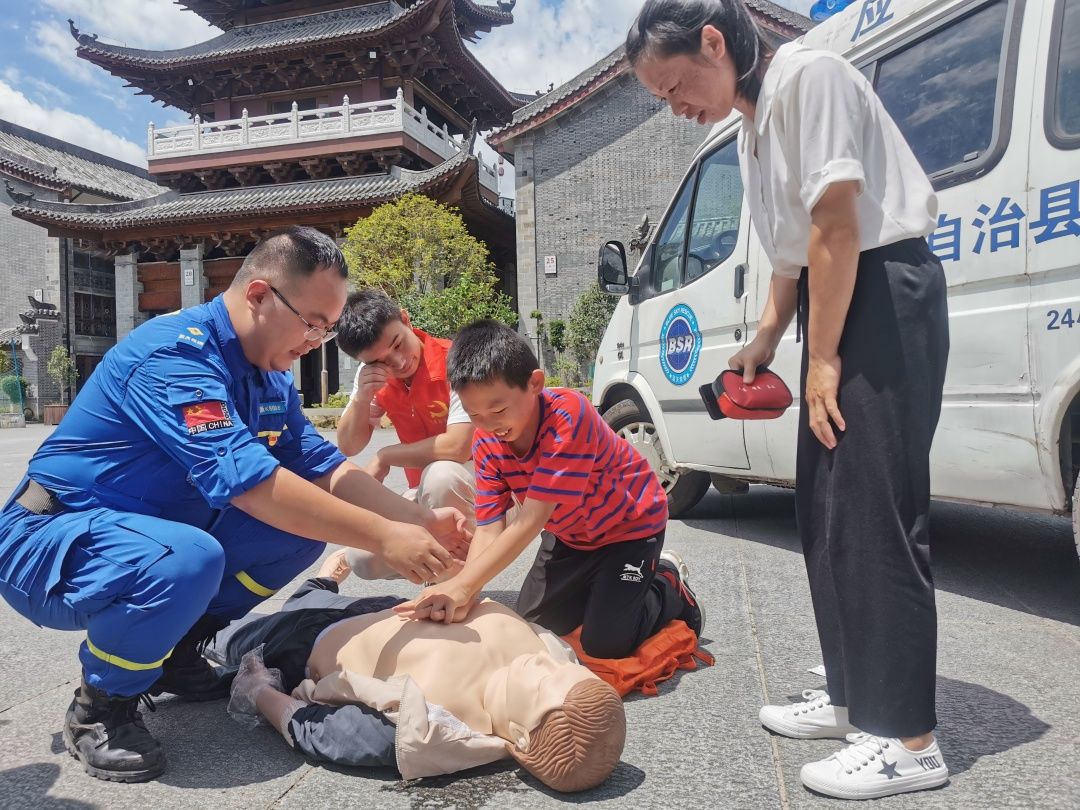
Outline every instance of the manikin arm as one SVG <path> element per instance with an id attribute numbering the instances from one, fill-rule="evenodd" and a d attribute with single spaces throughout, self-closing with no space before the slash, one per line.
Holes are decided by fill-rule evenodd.
<path id="1" fill-rule="evenodd" d="M 395 741 L 396 729 L 381 713 L 367 707 L 354 705 L 334 706 L 305 703 L 281 691 L 279 673 L 264 666 L 260 647 L 245 654 L 233 684 L 227 712 L 243 725 L 252 726 L 259 724 L 261 718 L 273 725 L 289 744 L 301 751 L 312 760 L 347 766 L 396 766 Z"/>

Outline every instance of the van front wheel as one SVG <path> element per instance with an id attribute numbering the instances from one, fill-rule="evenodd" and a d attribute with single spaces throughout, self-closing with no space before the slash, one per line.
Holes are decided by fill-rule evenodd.
<path id="1" fill-rule="evenodd" d="M 670 465 L 666 458 L 650 416 L 642 411 L 633 400 L 622 400 L 603 413 L 603 418 L 615 432 L 637 450 L 650 464 L 667 494 L 670 517 L 677 517 L 688 511 L 700 501 L 710 486 L 710 476 L 705 472 L 679 469 Z"/>

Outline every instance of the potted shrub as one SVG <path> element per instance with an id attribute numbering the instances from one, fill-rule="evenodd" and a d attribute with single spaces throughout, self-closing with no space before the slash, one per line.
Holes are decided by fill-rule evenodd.
<path id="1" fill-rule="evenodd" d="M 47 365 L 47 372 L 52 379 L 56 381 L 60 388 L 61 403 L 46 405 L 43 410 L 43 422 L 48 425 L 58 425 L 69 407 L 66 401 L 67 390 L 78 380 L 78 375 L 75 361 L 65 346 L 59 345 L 54 348 Z"/>

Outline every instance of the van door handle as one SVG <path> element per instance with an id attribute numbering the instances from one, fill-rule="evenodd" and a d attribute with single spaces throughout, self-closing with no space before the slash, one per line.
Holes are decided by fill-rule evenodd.
<path id="1" fill-rule="evenodd" d="M 735 268 L 734 291 L 734 298 L 739 299 L 744 295 L 745 289 L 745 278 L 748 268 L 746 264 L 740 264 Z"/>

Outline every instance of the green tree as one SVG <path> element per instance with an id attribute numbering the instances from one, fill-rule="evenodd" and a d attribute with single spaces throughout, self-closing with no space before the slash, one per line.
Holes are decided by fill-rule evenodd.
<path id="1" fill-rule="evenodd" d="M 572 308 L 566 328 L 566 347 L 577 369 L 581 384 L 591 380 L 592 369 L 602 337 L 617 303 L 617 298 L 608 295 L 596 284 L 592 284 L 579 297 Z M 569 368 L 560 368 L 564 373 L 564 378 L 568 376 Z"/>
<path id="2" fill-rule="evenodd" d="M 64 345 L 58 345 L 53 349 L 47 364 L 47 371 L 51 378 L 56 381 L 60 389 L 61 405 L 66 404 L 66 393 L 69 387 L 75 384 L 78 378 L 77 367 L 74 359 Z"/>
<path id="3" fill-rule="evenodd" d="M 518 318 L 510 305 L 510 298 L 498 290 L 498 278 L 485 246 L 468 232 L 461 217 L 455 210 L 421 195 L 407 194 L 396 201 L 381 206 L 346 231 L 347 240 L 343 246 L 351 278 L 358 287 L 379 287 L 408 310 L 414 325 L 439 337 L 450 337 L 464 325 L 481 318 L 493 318 L 515 326 Z"/>
<path id="4" fill-rule="evenodd" d="M 551 348 L 556 352 L 561 354 L 566 348 L 566 322 L 560 319 L 552 319 L 548 325 L 548 331 Z"/>

